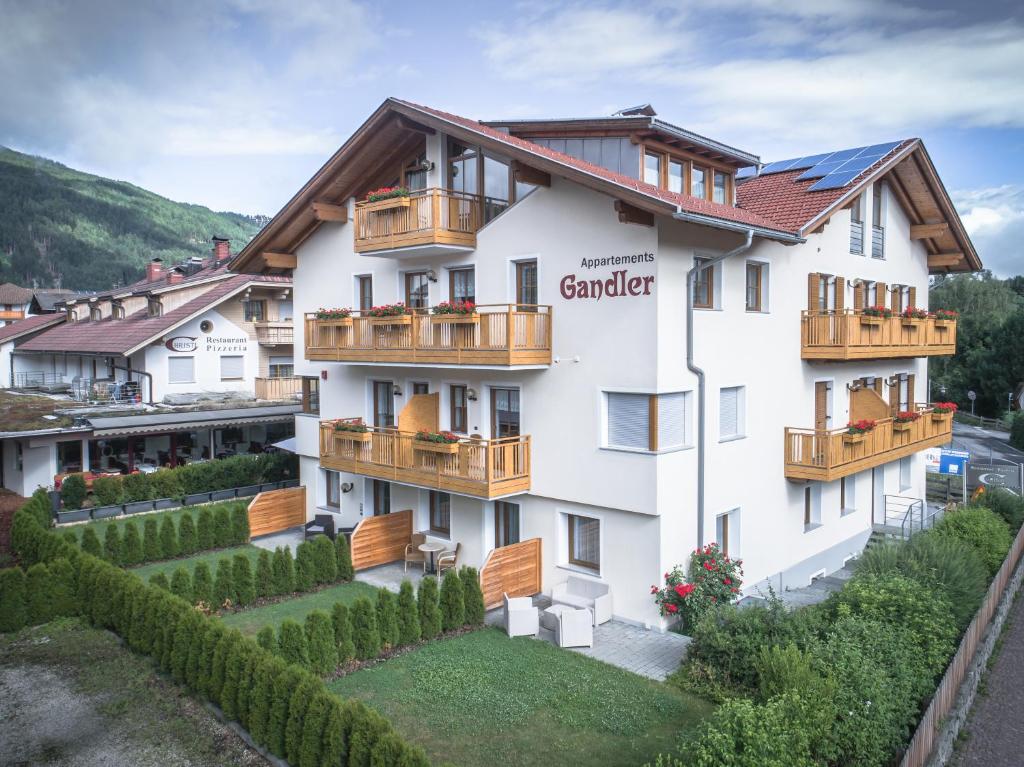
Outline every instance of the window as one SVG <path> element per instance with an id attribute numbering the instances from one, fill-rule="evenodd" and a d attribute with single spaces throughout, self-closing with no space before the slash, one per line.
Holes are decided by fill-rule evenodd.
<path id="1" fill-rule="evenodd" d="M 746 262 L 746 310 L 749 312 L 761 312 L 764 306 L 763 297 L 763 277 L 766 270 L 766 265 L 754 262 Z"/>
<path id="2" fill-rule="evenodd" d="M 644 155 L 644 181 L 649 184 L 661 187 L 662 159 L 662 155 L 649 152 Z"/>
<path id="3" fill-rule="evenodd" d="M 340 476 L 338 472 L 332 471 L 326 471 L 326 506 L 340 509 Z"/>
<path id="4" fill-rule="evenodd" d="M 498 388 L 491 388 L 491 438 L 499 438 L 515 437 L 520 435 L 520 393 L 518 389 Z"/>
<path id="5" fill-rule="evenodd" d="M 863 195 L 859 195 L 853 202 L 851 206 L 850 250 L 851 254 L 862 255 L 864 254 L 863 243 L 864 230 L 863 223 Z"/>
<path id="6" fill-rule="evenodd" d="M 245 322 L 263 322 L 266 318 L 266 301 L 262 300 L 246 300 L 242 302 L 243 306 L 244 318 Z"/>
<path id="7" fill-rule="evenodd" d="M 644 450 L 651 450 L 650 433 L 650 395 L 613 392 L 607 392 L 607 445 L 611 447 Z"/>
<path id="8" fill-rule="evenodd" d="M 244 357 L 240 355 L 222 355 L 220 358 L 220 377 L 222 381 L 235 380 L 239 380 L 244 378 Z"/>
<path id="9" fill-rule="evenodd" d="M 393 381 L 373 381 L 374 427 L 389 428 L 394 426 L 394 404 Z"/>
<path id="10" fill-rule="evenodd" d="M 302 380 L 302 412 L 306 414 L 319 415 L 320 411 L 319 394 L 319 378 L 305 376 Z"/>
<path id="11" fill-rule="evenodd" d="M 180 357 L 168 357 L 168 382 L 172 384 L 191 383 L 195 382 L 194 367 L 194 357 L 190 356 L 184 356 Z"/>
<path id="12" fill-rule="evenodd" d="M 450 395 L 450 430 L 459 433 L 468 433 L 468 418 L 467 387 L 464 385 L 451 385 L 449 393 Z"/>
<path id="13" fill-rule="evenodd" d="M 840 514 L 847 514 L 856 511 L 856 474 L 840 479 Z"/>
<path id="14" fill-rule="evenodd" d="M 429 304 L 429 281 L 426 272 L 409 272 L 405 274 L 405 305 L 411 308 L 426 308 Z"/>
<path id="15" fill-rule="evenodd" d="M 744 387 L 725 387 L 720 390 L 720 441 L 744 437 Z"/>
<path id="16" fill-rule="evenodd" d="M 812 530 L 820 526 L 820 485 L 809 485 L 804 488 L 804 515 L 803 524 L 805 532 Z"/>
<path id="17" fill-rule="evenodd" d="M 449 300 L 452 302 L 476 302 L 475 289 L 475 268 L 466 268 L 464 269 L 454 269 L 449 272 Z"/>
<path id="18" fill-rule="evenodd" d="M 739 541 L 739 531 L 740 509 L 735 509 L 716 516 L 716 538 L 723 555 L 735 558 L 740 554 Z"/>
<path id="19" fill-rule="evenodd" d="M 537 261 L 516 262 L 516 303 L 532 308 L 538 304 Z"/>
<path id="20" fill-rule="evenodd" d="M 714 304 L 714 267 L 699 268 L 695 275 L 693 303 L 696 308 L 713 308 Z M 698 268 L 707 263 L 712 259 L 700 257 L 694 257 L 694 263 Z"/>
<path id="21" fill-rule="evenodd" d="M 495 504 L 495 548 L 511 545 L 520 542 L 520 508 L 518 504 L 498 500 Z"/>
<path id="22" fill-rule="evenodd" d="M 413 395 L 429 394 L 429 382 L 413 382 L 412 385 Z"/>
<path id="23" fill-rule="evenodd" d="M 268 375 L 272 378 L 291 378 L 294 374 L 294 366 L 292 357 L 288 356 L 270 356 L 268 366 Z"/>
<path id="24" fill-rule="evenodd" d="M 119 303 L 112 303 L 112 318 L 117 320 L 121 320 L 125 318 L 125 310 L 123 304 Z"/>
<path id="25" fill-rule="evenodd" d="M 373 307 L 373 299 L 372 276 L 367 275 L 363 275 L 356 278 L 357 283 L 358 303 L 360 311 L 366 311 Z"/>
<path id="26" fill-rule="evenodd" d="M 158 317 L 162 316 L 162 305 L 159 299 L 154 299 L 150 298 L 148 302 L 147 307 L 147 315 L 150 317 Z M 77 319 L 76 315 L 75 319 Z"/>
<path id="27" fill-rule="evenodd" d="M 683 447 L 690 444 L 688 417 L 690 392 L 675 392 L 657 395 L 657 440 L 656 449 L 663 450 Z"/>
<path id="28" fill-rule="evenodd" d="M 102 318 L 102 313 L 101 309 L 97 307 L 94 307 L 89 310 L 90 321 L 95 322 L 99 322 Z"/>
<path id="29" fill-rule="evenodd" d="M 373 502 L 373 515 L 378 516 L 390 514 L 391 510 L 391 497 L 390 492 L 391 486 L 389 482 L 375 479 L 372 480 Z"/>
<path id="30" fill-rule="evenodd" d="M 713 172 L 713 201 L 719 203 L 725 204 L 727 201 L 727 188 L 728 190 L 727 174 L 717 170 Z"/>
<path id="31" fill-rule="evenodd" d="M 874 185 L 872 192 L 872 257 L 882 259 L 884 255 L 885 209 L 884 198 L 884 185 L 881 181 Z"/>
<path id="32" fill-rule="evenodd" d="M 910 489 L 912 485 L 912 456 L 907 456 L 900 459 L 899 464 L 899 474 L 900 490 L 905 491 Z"/>
<path id="33" fill-rule="evenodd" d="M 690 194 L 695 197 L 702 198 L 706 198 L 706 170 L 700 166 L 694 165 L 691 168 L 691 177 Z"/>
<path id="34" fill-rule="evenodd" d="M 450 535 L 450 494 L 436 491 L 430 491 L 429 495 L 430 513 L 429 528 L 431 532 L 438 533 L 446 536 Z"/>
<path id="35" fill-rule="evenodd" d="M 684 190 L 684 163 L 680 161 L 670 160 L 668 166 L 668 191 L 682 194 Z"/>
<path id="36" fill-rule="evenodd" d="M 568 515 L 568 560 L 571 565 L 591 569 L 596 571 L 600 569 L 600 521 L 596 519 L 574 515 Z"/>

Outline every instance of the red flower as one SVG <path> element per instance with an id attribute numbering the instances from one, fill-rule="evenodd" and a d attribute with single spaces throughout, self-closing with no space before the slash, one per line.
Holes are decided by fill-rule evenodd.
<path id="1" fill-rule="evenodd" d="M 713 560 L 709 560 L 711 561 L 704 561 L 703 566 L 706 570 L 711 571 L 713 568 Z"/>
<path id="2" fill-rule="evenodd" d="M 657 594 L 659 590 L 657 586 L 656 585 L 652 585 L 650 594 Z"/>
<path id="3" fill-rule="evenodd" d="M 731 585 L 732 582 L 730 578 L 726 578 L 724 579 L 723 580 L 723 584 L 726 585 Z"/>
<path id="4" fill-rule="evenodd" d="M 695 584 L 679 584 L 674 587 L 674 590 L 680 598 L 686 598 L 689 594 L 693 592 L 695 588 Z"/>
<path id="5" fill-rule="evenodd" d="M 667 611 L 673 613 L 677 612 L 678 611 L 678 607 L 674 604 L 669 603 L 666 607 Z"/>
<path id="6" fill-rule="evenodd" d="M 738 593 L 738 588 L 734 587 L 731 588 L 731 593 Z"/>

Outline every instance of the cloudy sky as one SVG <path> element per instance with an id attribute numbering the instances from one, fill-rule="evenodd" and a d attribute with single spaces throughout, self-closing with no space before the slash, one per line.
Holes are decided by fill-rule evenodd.
<path id="1" fill-rule="evenodd" d="M 475 118 L 602 115 L 628 105 L 650 102 L 665 119 L 758 154 L 766 161 L 912 136 L 923 137 L 987 264 L 1000 274 L 1024 273 L 1024 15 L 1019 3 L 1000 0 L 937 0 L 915 4 L 868 0 L 668 0 L 621 2 L 357 2 L 353 0 L 0 0 L 0 143 L 103 175 L 127 180 L 172 198 L 247 213 L 274 213 L 386 96 L 394 95 Z"/>

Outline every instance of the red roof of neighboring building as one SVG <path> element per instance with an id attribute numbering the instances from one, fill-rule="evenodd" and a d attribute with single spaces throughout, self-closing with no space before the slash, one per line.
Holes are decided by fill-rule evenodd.
<path id="1" fill-rule="evenodd" d="M 27 304 L 31 299 L 34 292 L 30 289 L 21 287 L 13 283 L 7 282 L 0 285 L 0 304 L 17 305 Z"/>
<path id="2" fill-rule="evenodd" d="M 64 322 L 66 314 L 60 313 L 56 314 L 50 313 L 25 318 L 8 324 L 0 329 L 0 342 L 5 342 L 32 332 L 36 332 L 51 326 Z"/>

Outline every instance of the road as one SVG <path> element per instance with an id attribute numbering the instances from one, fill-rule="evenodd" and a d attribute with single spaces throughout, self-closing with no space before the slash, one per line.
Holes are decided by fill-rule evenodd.
<path id="1" fill-rule="evenodd" d="M 1004 461 L 1009 461 L 1015 463 L 1024 463 L 1024 452 L 1012 447 L 1008 444 L 1009 433 L 953 422 L 953 448 L 966 450 L 971 453 L 971 461 L 977 463 L 990 463 L 990 457 L 997 463 Z"/>

